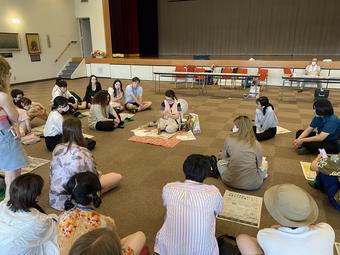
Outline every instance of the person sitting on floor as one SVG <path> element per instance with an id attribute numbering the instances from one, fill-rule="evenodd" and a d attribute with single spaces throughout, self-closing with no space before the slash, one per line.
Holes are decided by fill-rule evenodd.
<path id="1" fill-rule="evenodd" d="M 9 200 L 5 200 L 0 203 L 0 253 L 4 254 L 19 255 L 26 254 L 43 255 L 47 254 L 52 255 L 59 255 L 59 250 L 57 242 L 57 216 L 52 214 L 48 215 L 41 213 L 37 208 L 37 203 L 41 194 L 44 182 L 41 176 L 32 173 L 28 173 L 17 177 L 10 185 Z"/>
<path id="2" fill-rule="evenodd" d="M 89 79 L 89 82 L 86 88 L 85 96 L 84 97 L 81 103 L 78 107 L 78 109 L 87 109 L 91 107 L 92 102 L 94 95 L 98 92 L 102 90 L 101 84 L 98 80 L 98 79 L 95 75 L 91 75 Z"/>
<path id="3" fill-rule="evenodd" d="M 63 143 L 56 146 L 53 152 L 52 157 L 50 171 L 50 185 L 49 200 L 50 206 L 57 210 L 63 210 L 64 202 L 68 197 L 62 194 L 63 187 L 71 176 L 80 172 L 92 172 L 101 177 L 100 178 L 103 193 L 117 187 L 123 177 L 121 175 L 113 172 L 106 174 L 102 174 L 96 170 L 96 164 L 92 155 L 85 145 L 85 140 L 82 133 L 81 122 L 78 118 L 69 118 L 64 121 L 63 128 Z"/>
<path id="4" fill-rule="evenodd" d="M 340 210 L 340 155 L 331 155 L 324 159 L 322 155 L 318 155 L 311 164 L 310 170 L 317 172 L 317 175 L 315 181 L 310 181 L 309 184 L 314 188 L 318 189 L 322 191 L 327 195 L 330 202 L 339 212 Z"/>
<path id="5" fill-rule="evenodd" d="M 339 144 L 338 139 L 340 132 L 340 121 L 336 115 L 334 115 L 334 111 L 331 102 L 326 99 L 320 99 L 315 101 L 313 105 L 314 113 L 314 117 L 311 122 L 308 128 L 304 130 L 298 130 L 296 133 L 296 138 L 293 142 L 293 146 L 297 149 L 298 154 L 302 155 L 311 153 L 313 154 L 317 154 L 321 148 L 325 149 L 327 153 L 331 154 L 335 154 L 339 153 Z M 313 132 L 315 128 L 318 132 Z"/>
<path id="6" fill-rule="evenodd" d="M 140 80 L 137 76 L 132 79 L 132 84 L 126 86 L 125 93 L 125 109 L 126 109 L 134 113 L 138 111 L 138 112 L 143 111 L 150 108 L 153 102 L 149 101 L 143 101 L 142 98 L 143 90 L 141 86 L 140 85 Z"/>
<path id="7" fill-rule="evenodd" d="M 69 111 L 69 107 L 68 102 L 66 98 L 61 96 L 57 96 L 53 101 L 52 111 L 50 113 L 44 127 L 44 132 L 45 142 L 46 146 L 49 151 L 53 151 L 57 144 L 61 143 L 62 137 L 62 130 L 64 118 L 63 119 L 62 113 L 68 112 Z"/>
<path id="8" fill-rule="evenodd" d="M 183 165 L 183 169 L 186 181 L 182 182 L 176 182 L 170 183 L 164 186 L 162 195 L 163 199 L 163 203 L 167 210 L 164 224 L 158 232 L 156 236 L 154 251 L 159 254 L 164 255 L 182 254 L 189 255 L 218 255 L 219 251 L 215 234 L 216 216 L 223 210 L 223 199 L 218 189 L 212 185 L 203 184 L 204 180 L 208 175 L 211 165 L 203 155 L 193 154 L 186 158 Z"/>
<path id="9" fill-rule="evenodd" d="M 122 86 L 122 82 L 118 79 L 116 79 L 113 83 L 108 89 L 108 93 L 110 94 L 111 102 L 110 101 L 111 106 L 119 112 L 124 110 L 124 105 L 123 101 L 124 97 L 124 91 Z"/>
<path id="10" fill-rule="evenodd" d="M 53 87 L 52 92 L 52 102 L 56 97 L 61 96 L 67 99 L 72 111 L 71 113 L 74 113 L 78 106 L 78 101 L 76 97 L 68 90 L 68 85 L 66 81 L 61 78 L 58 77 L 56 80 L 55 86 Z"/>
<path id="11" fill-rule="evenodd" d="M 220 159 L 217 163 L 218 170 L 222 180 L 226 185 L 234 188 L 248 190 L 254 190 L 260 188 L 264 180 L 267 176 L 268 163 L 263 160 L 263 156 L 262 147 L 255 137 L 250 119 L 246 116 L 239 116 L 234 121 L 233 133 L 226 138 L 223 153 L 224 159 Z"/>
<path id="12" fill-rule="evenodd" d="M 262 96 L 257 99 L 256 100 L 256 107 L 255 123 L 254 130 L 256 137 L 257 141 L 262 141 L 267 140 L 272 138 L 276 135 L 277 129 L 278 120 L 274 111 L 274 107 L 273 105 L 269 103 L 269 101 L 268 97 Z"/>
<path id="13" fill-rule="evenodd" d="M 89 128 L 104 131 L 113 131 L 116 127 L 123 128 L 124 123 L 121 119 L 119 115 L 115 110 L 110 104 L 110 95 L 106 90 L 102 90 L 95 94 L 90 110 L 89 114 L 88 121 Z"/>
<path id="14" fill-rule="evenodd" d="M 28 115 L 28 111 L 31 105 L 31 100 L 25 97 L 22 97 L 17 103 L 17 110 L 19 115 L 18 118 L 19 131 L 21 136 L 24 136 L 30 133 L 31 131 L 31 123 L 30 119 Z"/>
<path id="15" fill-rule="evenodd" d="M 42 104 L 35 102 L 31 102 L 31 104 L 29 108 L 27 109 L 27 113 L 31 121 L 36 117 L 46 121 L 48 117 L 47 111 L 46 110 L 43 106 Z M 11 91 L 11 95 L 14 103 L 17 107 L 22 108 L 20 101 L 24 96 L 24 92 L 22 90 L 18 89 L 14 89 Z"/>
<path id="16" fill-rule="evenodd" d="M 252 255 L 256 254 L 275 255 L 286 255 L 290 254 L 307 255 L 333 255 L 333 249 L 335 234 L 331 226 L 326 223 L 312 224 L 317 220 L 319 211 L 316 203 L 312 196 L 304 190 L 293 184 L 284 184 L 271 187 L 264 193 L 264 203 L 269 213 L 280 225 L 275 225 L 270 228 L 266 228 L 259 231 L 257 235 L 257 239 L 248 235 L 244 234 L 237 236 L 237 244 L 242 255 Z"/>
<path id="17" fill-rule="evenodd" d="M 179 102 L 178 103 L 177 98 L 174 91 L 172 90 L 167 90 L 165 93 L 165 99 L 161 104 L 161 112 L 162 116 L 159 120 L 158 123 L 158 127 L 159 131 L 165 131 L 168 133 L 175 133 L 179 128 L 181 124 L 181 106 Z"/>
<path id="18" fill-rule="evenodd" d="M 102 201 L 99 195 L 102 189 L 101 184 L 96 174 L 89 172 L 82 172 L 71 177 L 65 186 L 65 192 L 69 197 L 65 203 L 65 211 L 59 216 L 58 235 L 58 241 L 60 249 L 60 255 L 67 255 L 76 241 L 80 240 L 75 246 L 81 245 L 82 241 L 81 236 L 93 230 L 100 228 L 107 228 L 115 232 L 116 227 L 113 218 L 99 214 L 95 209 L 99 207 Z M 120 240 L 123 255 L 130 255 L 134 254 L 138 255 L 144 246 L 146 238 L 143 232 L 139 231 Z M 102 254 L 99 247 L 99 250 L 93 254 Z M 85 249 L 90 247 L 84 247 Z"/>

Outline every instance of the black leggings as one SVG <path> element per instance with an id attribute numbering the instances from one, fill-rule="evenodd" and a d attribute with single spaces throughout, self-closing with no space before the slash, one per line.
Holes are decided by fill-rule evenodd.
<path id="1" fill-rule="evenodd" d="M 256 126 L 253 126 L 253 129 L 256 137 L 258 141 L 262 141 L 267 140 L 272 138 L 276 135 L 277 129 L 276 127 L 270 128 L 261 133 L 256 133 Z"/>
<path id="2" fill-rule="evenodd" d="M 95 128 L 97 129 L 95 130 L 106 131 L 113 131 L 115 128 L 115 122 L 113 121 L 101 121 L 97 122 Z M 118 114 L 116 110 L 115 110 L 118 116 L 119 121 L 119 125 L 122 125 L 123 123 L 121 119 L 119 114 Z M 114 120 L 115 118 L 114 116 L 110 114 L 108 118 Z"/>
<path id="3" fill-rule="evenodd" d="M 335 154 L 339 153 L 339 145 L 338 141 L 324 141 L 318 142 L 312 141 L 314 142 L 304 142 L 301 147 L 305 147 L 311 153 L 315 154 L 319 153 L 319 150 L 318 149 L 324 148 L 327 153 L 330 154 Z M 296 133 L 296 138 L 297 138 L 302 134 L 304 130 L 298 130 Z M 307 136 L 310 137 L 315 136 L 316 134 L 316 132 L 312 132 Z"/>
<path id="4" fill-rule="evenodd" d="M 52 152 L 56 146 L 62 142 L 62 136 L 61 134 L 59 135 L 53 136 L 49 136 L 45 137 L 45 143 L 48 150 Z"/>

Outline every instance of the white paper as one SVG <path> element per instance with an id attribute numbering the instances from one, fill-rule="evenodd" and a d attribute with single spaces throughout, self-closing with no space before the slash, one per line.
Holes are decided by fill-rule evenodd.
<path id="1" fill-rule="evenodd" d="M 291 131 L 285 128 L 278 126 L 277 127 L 277 134 L 281 134 L 290 133 Z"/>
<path id="2" fill-rule="evenodd" d="M 50 160 L 49 160 L 28 156 L 29 162 L 30 163 L 26 166 L 22 168 L 21 167 L 22 173 L 28 173 L 50 162 Z"/>
<path id="3" fill-rule="evenodd" d="M 223 197 L 224 203 L 224 208 L 221 214 L 218 215 L 217 218 L 253 227 L 259 228 L 260 224 L 261 213 L 262 205 L 263 198 L 255 196 L 243 194 L 226 190 Z"/>
<path id="4" fill-rule="evenodd" d="M 335 243 L 335 247 L 338 255 L 340 255 L 340 243 L 336 242 Z"/>
<path id="5" fill-rule="evenodd" d="M 123 121 L 127 118 L 131 118 L 130 119 L 136 114 L 126 113 L 121 113 L 119 114 L 122 121 Z"/>
<path id="6" fill-rule="evenodd" d="M 142 137 L 148 136 L 146 137 L 154 137 L 159 138 L 168 139 L 175 135 L 177 133 L 170 134 L 165 132 L 161 132 L 161 134 L 158 134 L 158 129 L 156 128 L 145 128 L 141 127 L 136 129 L 134 129 L 130 131 L 134 133 L 134 135 Z"/>
<path id="7" fill-rule="evenodd" d="M 300 164 L 304 175 L 306 180 L 310 181 L 314 181 L 316 177 L 316 172 L 310 170 L 311 163 L 309 162 L 301 162 L 300 160 Z"/>
<path id="8" fill-rule="evenodd" d="M 83 137 L 86 138 L 88 138 L 91 139 L 95 137 L 92 135 L 87 134 L 83 133 Z"/>
<path id="9" fill-rule="evenodd" d="M 196 139 L 196 137 L 194 135 L 191 130 L 189 131 L 184 133 L 180 133 L 180 134 L 176 136 L 176 139 L 183 141 L 197 140 Z"/>

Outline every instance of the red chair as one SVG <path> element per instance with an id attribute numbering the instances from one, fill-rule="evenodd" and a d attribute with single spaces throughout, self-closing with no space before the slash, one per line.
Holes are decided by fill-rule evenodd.
<path id="1" fill-rule="evenodd" d="M 187 86 L 187 76 L 185 75 L 176 75 L 175 78 L 175 84 L 177 88 L 177 82 L 181 81 L 185 81 Z M 179 65 L 175 67 L 175 72 L 187 72 L 186 66 L 183 66 Z"/>
<path id="2" fill-rule="evenodd" d="M 225 69 L 224 67 L 221 71 L 221 73 L 224 73 L 229 74 L 233 73 L 233 69 L 230 67 L 226 67 Z M 229 78 L 230 82 L 230 87 L 232 84 L 232 80 L 231 76 L 221 76 L 220 80 L 223 81 L 221 80 L 225 80 L 225 86 L 227 85 L 227 81 Z M 222 83 L 221 81 L 220 86 L 221 88 Z"/>
<path id="3" fill-rule="evenodd" d="M 259 85 L 261 85 L 261 82 L 265 82 L 266 87 L 268 83 L 268 69 L 265 69 L 259 68 L 258 73 L 259 76 L 258 81 Z"/>
<path id="4" fill-rule="evenodd" d="M 187 72 L 195 72 L 195 70 L 196 66 L 194 65 L 187 65 L 186 70 L 187 68 Z"/>
<path id="5" fill-rule="evenodd" d="M 283 70 L 284 76 L 291 77 L 293 74 L 291 68 L 288 68 L 287 67 L 283 68 Z M 284 87 L 285 83 L 289 83 L 291 88 L 293 84 L 293 81 L 291 81 L 283 79 L 283 82 L 282 87 Z M 299 82 L 295 82 L 298 84 L 299 86 Z"/>
<path id="6" fill-rule="evenodd" d="M 205 76 L 203 75 L 195 75 L 193 79 L 193 81 L 198 82 L 199 86 L 200 84 L 204 85 L 205 80 Z M 194 72 L 199 73 L 204 73 L 205 71 L 206 70 L 202 67 L 196 67 L 194 70 Z"/>
<path id="7" fill-rule="evenodd" d="M 248 74 L 248 69 L 246 68 L 238 68 L 237 73 L 240 74 Z"/>

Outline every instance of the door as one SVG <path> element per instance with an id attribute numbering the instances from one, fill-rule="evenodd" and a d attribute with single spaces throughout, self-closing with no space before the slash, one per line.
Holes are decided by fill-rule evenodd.
<path id="1" fill-rule="evenodd" d="M 92 39 L 91 34 L 90 19 L 88 18 L 80 18 L 79 20 L 80 30 L 80 34 L 82 50 L 82 57 L 91 57 L 92 47 Z"/>

